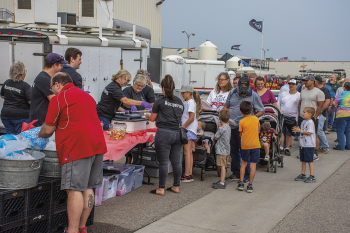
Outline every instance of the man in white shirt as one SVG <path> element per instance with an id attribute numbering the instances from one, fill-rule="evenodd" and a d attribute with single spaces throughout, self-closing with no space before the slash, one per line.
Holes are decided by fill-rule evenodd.
<path id="1" fill-rule="evenodd" d="M 290 156 L 291 154 L 289 150 L 290 144 L 291 146 L 292 136 L 295 136 L 295 134 L 292 130 L 295 125 L 296 127 L 296 124 L 298 116 L 298 106 L 300 99 L 300 93 L 296 90 L 297 88 L 296 80 L 295 79 L 291 79 L 288 83 L 289 87 L 289 91 L 288 92 L 284 92 L 280 95 L 279 96 L 277 103 L 284 115 L 284 121 L 281 139 L 280 146 L 281 152 L 285 152 L 285 155 Z M 284 135 L 286 135 L 286 145 L 285 150 L 283 147 L 285 139 L 284 140 Z"/>

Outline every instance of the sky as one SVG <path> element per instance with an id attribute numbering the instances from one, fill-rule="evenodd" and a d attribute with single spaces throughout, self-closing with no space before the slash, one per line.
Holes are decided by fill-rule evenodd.
<path id="1" fill-rule="evenodd" d="M 197 47 L 208 39 L 217 46 L 219 55 L 227 52 L 231 54 L 240 55 L 240 51 L 231 50 L 231 45 L 242 44 L 242 55 L 260 59 L 262 34 L 249 26 L 249 20 L 254 19 L 261 22 L 264 18 L 263 41 L 263 49 L 270 49 L 264 54 L 275 59 L 286 57 L 290 60 L 302 60 L 303 56 L 307 60 L 317 61 L 350 61 L 350 0 L 251 0 L 247 1 L 229 0 L 165 0 L 162 6 L 162 47 L 187 48 L 187 36 L 182 31 L 196 34 L 190 37 L 190 47 Z"/>

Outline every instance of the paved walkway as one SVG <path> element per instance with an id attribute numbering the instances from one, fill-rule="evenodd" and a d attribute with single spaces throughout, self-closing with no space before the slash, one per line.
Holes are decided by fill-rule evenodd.
<path id="1" fill-rule="evenodd" d="M 332 184 L 332 180 L 338 180 L 339 174 L 349 173 L 349 169 L 339 169 L 350 157 L 349 151 L 335 151 L 331 149 L 330 153 L 324 155 L 320 155 L 320 160 L 315 162 L 315 174 L 318 182 L 309 184 L 302 182 L 297 182 L 293 180 L 300 172 L 301 166 L 299 160 L 295 158 L 298 154 L 297 148 L 297 143 L 293 142 L 293 151 L 292 156 L 285 158 L 285 167 L 278 169 L 276 174 L 264 172 L 261 168 L 258 171 L 253 186 L 255 191 L 250 194 L 245 192 L 241 192 L 236 189 L 237 183 L 228 184 L 225 190 L 217 190 L 141 229 L 137 231 L 138 233 L 173 232 L 249 232 L 268 232 L 274 228 L 273 232 L 298 232 L 294 230 L 295 226 L 307 226 L 309 221 L 314 220 L 313 227 L 320 230 L 311 231 L 314 232 L 319 232 L 325 229 L 319 227 L 327 224 L 318 215 L 328 217 L 327 209 L 318 208 L 317 214 L 309 208 L 316 208 L 312 205 L 322 204 L 335 207 L 342 210 L 330 212 L 336 216 L 342 214 L 345 218 L 349 219 L 349 204 L 343 205 L 344 201 L 340 196 L 330 194 L 326 184 L 321 186 L 322 182 L 328 178 Z M 335 132 L 327 136 L 331 148 L 334 146 Z M 331 185 L 335 188 L 339 187 L 341 192 L 346 193 L 346 188 L 341 187 L 341 183 L 349 180 L 348 178 L 338 182 L 338 186 Z M 304 211 L 310 218 L 298 217 L 298 212 L 295 216 L 292 211 Z M 333 199 L 326 198 L 320 199 L 316 197 L 316 203 L 312 203 L 313 195 L 323 195 L 326 197 L 332 196 Z M 303 200 L 311 203 L 303 205 L 303 203 L 294 209 Z M 300 228 L 300 232 L 312 232 L 304 228 Z M 340 230 L 344 229 L 346 225 L 340 225 Z M 302 206 L 311 206 L 302 210 Z M 331 178 L 330 176 L 336 171 L 337 171 Z M 311 194 L 310 198 L 304 198 Z M 283 218 L 289 213 L 290 213 L 284 220 Z M 328 218 L 330 223 L 332 218 Z M 323 224 L 318 224 L 319 220 Z M 344 224 L 348 224 L 345 220 Z"/>

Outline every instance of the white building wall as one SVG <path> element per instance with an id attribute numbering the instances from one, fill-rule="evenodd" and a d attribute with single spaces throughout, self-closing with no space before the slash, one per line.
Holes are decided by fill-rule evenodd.
<path id="1" fill-rule="evenodd" d="M 270 73 L 274 75 L 285 76 L 289 74 L 297 75 L 302 74 L 298 71 L 303 70 L 303 68 L 298 66 L 303 64 L 303 61 L 293 61 L 285 62 L 271 61 L 269 62 L 270 68 Z M 344 69 L 348 77 L 350 74 L 350 61 L 318 61 L 320 62 L 312 61 L 306 61 L 305 60 L 304 65 L 307 65 L 305 69 L 309 69 L 317 71 L 332 71 L 335 69 Z"/>
<path id="2" fill-rule="evenodd" d="M 151 40 L 151 46 L 161 46 L 161 34 L 162 12 L 162 5 L 156 6 L 156 4 L 160 0 L 114 0 L 114 18 L 120 20 L 134 24 L 149 29 L 151 32 L 152 39 Z M 58 12 L 65 12 L 76 13 L 78 16 L 79 4 L 79 0 L 58 0 Z"/>
<path id="3" fill-rule="evenodd" d="M 14 0 L 1 0 L 0 3 L 0 8 L 5 8 L 12 12 L 13 14 L 14 12 Z"/>

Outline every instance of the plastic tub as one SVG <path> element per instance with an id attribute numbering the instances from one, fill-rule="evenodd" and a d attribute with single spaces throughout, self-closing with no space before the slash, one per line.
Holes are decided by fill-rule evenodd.
<path id="1" fill-rule="evenodd" d="M 145 167 L 146 166 L 140 165 L 136 165 L 134 171 L 134 185 L 133 190 L 134 190 L 142 186 L 144 173 Z"/>
<path id="2" fill-rule="evenodd" d="M 116 195 L 119 196 L 123 195 L 133 190 L 134 184 L 134 172 L 132 171 L 128 171 L 130 172 L 124 172 L 119 175 L 119 181 L 118 183 Z"/>
<path id="3" fill-rule="evenodd" d="M 119 175 L 115 175 L 108 177 L 104 177 L 103 186 L 102 201 L 103 201 L 107 200 L 116 196 L 117 190 L 118 185 Z"/>
<path id="4" fill-rule="evenodd" d="M 108 180 L 105 178 L 103 178 L 102 186 L 98 188 L 95 189 L 95 206 L 100 206 L 102 203 L 102 197 L 104 186 L 105 180 Z"/>

